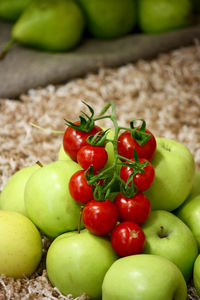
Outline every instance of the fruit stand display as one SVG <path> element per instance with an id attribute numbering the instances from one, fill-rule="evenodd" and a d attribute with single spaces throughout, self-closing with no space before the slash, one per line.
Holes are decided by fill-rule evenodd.
<path id="1" fill-rule="evenodd" d="M 30 89 L 16 100 L 0 99 L 1 156 L 0 173 L 0 299 L 105 300 L 192 300 L 200 300 L 200 269 L 199 240 L 200 182 L 200 54 L 200 47 L 197 39 L 193 45 L 159 55 L 155 58 L 147 60 L 142 59 L 116 68 L 99 67 L 97 73 L 87 73 L 85 77 L 74 79 L 58 86 L 52 84 L 42 88 Z M 164 32 L 188 26 L 193 7 L 198 8 L 198 3 L 184 0 L 181 7 L 178 0 L 172 4 L 177 13 L 170 26 L 167 17 L 171 16 L 171 6 L 167 6 L 168 0 L 126 0 L 126 7 L 118 0 L 111 20 L 102 0 L 93 2 L 85 0 L 20 1 L 11 7 L 2 0 L 0 4 L 0 16 L 16 22 L 12 31 L 13 39 L 2 51 L 3 64 L 10 57 L 9 48 L 14 40 L 27 47 L 35 47 L 43 51 L 73 51 L 85 25 L 89 34 L 99 39 L 116 38 L 129 33 L 135 24 L 139 25 L 145 34 Z M 70 11 L 76 16 L 58 24 L 55 19 Z M 51 32 L 41 39 L 42 32 L 49 17 L 51 21 Z M 69 23 L 77 29 L 74 37 L 68 30 Z M 104 21 L 96 14 L 103 9 L 105 16 Z M 124 26 L 116 22 L 120 16 L 128 16 L 123 19 Z M 43 9 L 47 17 L 37 18 Z M 38 32 L 32 31 L 32 25 L 37 25 Z M 62 25 L 67 33 L 63 39 Z M 50 38 L 55 31 L 55 40 Z M 150 21 L 158 10 L 159 14 Z M 106 4 L 112 6 L 112 0 Z"/>

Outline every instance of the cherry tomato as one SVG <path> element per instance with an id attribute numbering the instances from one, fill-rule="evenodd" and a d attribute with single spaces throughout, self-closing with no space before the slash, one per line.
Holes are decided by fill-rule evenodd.
<path id="1" fill-rule="evenodd" d="M 87 145 L 86 145 L 79 150 L 77 156 L 77 160 L 81 167 L 86 170 L 87 169 L 88 169 L 90 165 L 93 165 L 93 170 L 96 171 L 97 171 L 103 168 L 105 165 L 108 159 L 108 155 L 106 150 L 102 147 Z"/>
<path id="2" fill-rule="evenodd" d="M 121 193 L 115 198 L 114 202 L 118 210 L 119 216 L 120 221 L 132 221 L 138 224 L 139 225 L 141 225 L 146 221 L 150 214 L 151 210 L 151 205 L 150 201 L 147 196 L 142 193 L 139 193 L 134 196 L 130 198 L 124 197 Z"/>
<path id="3" fill-rule="evenodd" d="M 75 173 L 74 173 L 70 179 L 69 184 L 69 190 L 72 197 L 75 201 L 79 202 L 84 204 L 93 199 L 93 197 L 92 186 L 88 184 L 86 179 L 84 175 L 85 170 L 80 170 Z"/>
<path id="4" fill-rule="evenodd" d="M 77 161 L 77 154 L 81 147 L 87 145 L 87 141 L 86 143 L 87 138 L 91 135 L 93 135 L 100 131 L 104 131 L 101 128 L 95 125 L 90 132 L 87 132 L 79 131 L 70 127 L 67 128 L 64 134 L 63 139 L 63 145 L 64 149 L 72 159 L 72 160 Z M 80 121 L 78 121 L 73 124 L 80 124 Z"/>
<path id="5" fill-rule="evenodd" d="M 116 226 L 111 235 L 111 244 L 114 250 L 118 255 L 122 257 L 142 253 L 145 243 L 145 235 L 143 231 L 139 225 L 133 222 L 127 221 L 125 221 Z"/>
<path id="6" fill-rule="evenodd" d="M 147 144 L 141 145 L 131 136 L 131 132 L 130 131 L 126 131 L 121 134 L 118 138 L 117 148 L 118 150 L 118 154 L 125 157 L 130 159 L 133 158 L 133 149 L 135 149 L 137 153 L 139 158 L 144 158 L 150 161 L 151 161 L 154 155 L 156 148 L 156 140 L 152 133 L 147 129 L 144 131 L 149 134 L 150 134 L 150 136 L 149 141 L 148 139 L 146 143 Z"/>
<path id="7" fill-rule="evenodd" d="M 153 166 L 148 160 L 148 164 L 145 168 L 144 166 L 144 173 L 138 173 L 133 176 L 133 182 L 137 187 L 138 188 L 138 192 L 142 192 L 148 189 L 149 189 L 153 182 L 155 175 L 155 171 Z M 122 166 L 120 171 L 120 175 L 121 179 L 127 182 L 128 178 L 131 174 L 133 171 L 134 170 L 130 167 L 126 166 Z M 147 160 L 143 158 L 139 158 L 139 162 L 142 163 L 147 161 Z M 134 161 L 133 157 L 131 160 Z M 128 160 L 127 163 L 129 163 Z"/>
<path id="8" fill-rule="evenodd" d="M 116 207 L 114 203 L 107 199 L 107 200 L 103 201 L 99 201 L 93 200 L 89 201 L 85 206 L 83 210 L 83 222 L 86 228 L 93 234 L 102 236 L 107 234 L 112 231 L 116 224 L 118 219 L 118 212 Z"/>

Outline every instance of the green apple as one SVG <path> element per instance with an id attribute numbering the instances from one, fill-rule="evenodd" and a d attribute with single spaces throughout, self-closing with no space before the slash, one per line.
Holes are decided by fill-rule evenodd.
<path id="1" fill-rule="evenodd" d="M 174 263 L 180 270 L 187 281 L 189 280 L 192 274 L 193 266 L 195 260 L 198 254 L 198 248 L 197 243 L 190 229 L 177 217 L 171 213 L 167 211 L 157 210 L 159 211 L 153 211 L 145 223 L 142 227 L 146 237 L 146 242 L 145 247 L 143 253 L 158 255 L 165 257 Z"/>
<path id="2" fill-rule="evenodd" d="M 51 245 L 47 253 L 46 265 L 48 276 L 53 286 L 57 287 L 63 295 L 72 294 L 74 298 L 86 293 L 93 300 L 101 299 L 101 291 L 104 275 L 113 263 L 118 257 L 112 248 L 110 241 L 106 238 L 93 235 L 86 230 L 84 230 L 79 233 L 75 232 L 67 233 L 57 237 Z"/>
<path id="3" fill-rule="evenodd" d="M 77 0 L 82 9 L 85 15 L 87 28 L 90 33 L 95 37 L 105 39 L 110 39 L 120 37 L 125 35 L 129 33 L 133 28 L 136 22 L 136 14 L 135 1 L 131 0 L 88 0 Z"/>
<path id="4" fill-rule="evenodd" d="M 200 296 L 200 254 L 199 254 L 194 264 L 193 275 L 193 282 L 198 295 Z"/>
<path id="5" fill-rule="evenodd" d="M 195 166 L 193 157 L 191 153 L 188 148 L 184 145 L 176 141 L 170 139 L 164 138 L 157 138 L 157 147 L 152 163 L 155 169 L 155 178 L 153 183 L 151 187 L 145 193 L 151 201 L 153 211 L 158 209 L 171 211 L 175 209 L 181 205 L 185 200 L 189 194 L 192 186 L 193 178 L 195 170 Z"/>
<path id="6" fill-rule="evenodd" d="M 34 224 L 26 217 L 18 213 L 10 211 L 6 211 L 0 210 L 0 271 L 0 275 L 3 274 L 9 277 L 19 278 L 23 278 L 25 276 L 30 276 L 36 269 L 41 259 L 42 253 L 42 242 L 40 234 L 38 230 Z"/>
<path id="7" fill-rule="evenodd" d="M 23 45 L 46 51 L 50 51 L 57 52 L 70 50 L 80 43 L 85 26 L 85 19 L 80 8 L 74 0 L 37 0 L 30 1 L 30 3 L 23 12 L 13 26 L 11 34 L 13 39 Z"/>
<path id="8" fill-rule="evenodd" d="M 4 187 L 2 192 L 0 196 L 0 209 L 4 210 L 15 211 L 22 214 L 26 216 L 28 216 L 25 208 L 24 199 L 24 192 L 25 186 L 27 182 L 30 177 L 36 170 L 40 168 L 36 163 L 35 165 L 26 167 L 16 172 L 8 181 Z"/>
<path id="9" fill-rule="evenodd" d="M 144 33 L 149 34 L 157 34 L 172 31 L 178 30 L 182 28 L 190 26 L 192 23 L 192 0 L 140 0 L 138 2 L 138 24 L 140 28 Z"/>
<path id="10" fill-rule="evenodd" d="M 80 205 L 71 197 L 68 186 L 69 181 L 72 175 L 81 168 L 78 164 L 70 160 L 66 161 L 56 161 L 42 167 L 31 175 L 25 187 L 25 204 L 28 215 L 30 218 L 42 232 L 51 237 L 55 237 L 64 232 L 77 229 L 80 210 Z"/>
<path id="11" fill-rule="evenodd" d="M 200 195 L 197 196 L 193 198 L 189 198 L 176 210 L 174 212 L 191 230 L 193 233 L 197 241 L 199 249 L 200 251 Z"/>
<path id="12" fill-rule="evenodd" d="M 58 160 L 72 160 L 70 157 L 65 151 L 63 147 L 63 145 L 61 145 L 58 153 Z"/>
<path id="13" fill-rule="evenodd" d="M 200 195 L 200 171 L 197 169 L 196 168 L 194 176 L 191 190 L 189 195 L 187 199 L 187 200 L 189 199 L 193 199 L 195 196 Z"/>
<path id="14" fill-rule="evenodd" d="M 103 300 L 175 300 L 186 300 L 187 296 L 187 288 L 186 283 L 182 274 L 175 264 L 163 257 L 155 255 L 145 254 L 140 254 L 124 257 L 114 262 L 105 275 L 102 288 Z"/>

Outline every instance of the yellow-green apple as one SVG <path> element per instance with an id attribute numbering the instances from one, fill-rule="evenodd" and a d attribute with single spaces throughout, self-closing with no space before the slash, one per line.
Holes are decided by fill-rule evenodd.
<path id="1" fill-rule="evenodd" d="M 24 192 L 25 186 L 29 178 L 36 170 L 40 168 L 39 165 L 35 164 L 36 165 L 26 167 L 16 172 L 8 181 L 5 185 L 0 196 L 0 209 L 4 210 L 15 211 L 22 214 L 26 216 L 28 216 L 25 208 L 24 199 Z"/>
<path id="2" fill-rule="evenodd" d="M 171 211 L 175 209 L 181 205 L 185 200 L 189 194 L 192 186 L 193 178 L 195 170 L 195 166 L 193 157 L 191 153 L 188 148 L 184 145 L 174 140 L 169 139 L 165 138 L 157 138 L 157 147 L 152 163 L 155 169 L 155 178 L 153 183 L 149 189 L 145 193 L 151 201 L 153 211 L 158 209 Z"/>
<path id="3" fill-rule="evenodd" d="M 153 300 L 186 300 L 187 296 L 187 288 L 186 283 L 182 274 L 175 264 L 163 257 L 155 255 L 145 254 L 138 254 L 121 258 L 113 263 L 105 275 L 102 287 L 102 300 Z"/>
<path id="4" fill-rule="evenodd" d="M 86 230 L 79 232 L 71 232 L 63 234 L 55 239 L 48 250 L 46 262 L 48 276 L 52 284 L 60 290 L 63 295 L 72 294 L 74 298 L 86 293 L 93 300 L 101 299 L 103 277 L 112 264 L 118 257 L 112 248 L 110 241 L 105 237 L 96 236 L 90 233 Z"/>
<path id="5" fill-rule="evenodd" d="M 77 228 L 79 219 L 80 205 L 71 197 L 68 186 L 69 181 L 71 177 L 76 171 L 81 170 L 81 167 L 76 163 L 70 160 L 66 161 L 59 161 L 53 162 L 42 167 L 38 171 L 34 172 L 27 182 L 24 195 L 25 199 L 25 204 L 28 215 L 32 221 L 36 224 L 39 229 L 47 235 L 51 237 L 55 237 L 64 232 L 74 230 Z"/>
<path id="6" fill-rule="evenodd" d="M 197 196 L 191 199 L 190 197 L 176 210 L 174 212 L 191 230 L 193 233 L 197 241 L 199 249 L 200 251 L 200 195 Z"/>
<path id="7" fill-rule="evenodd" d="M 196 258 L 198 254 L 198 248 L 197 243 L 191 231 L 178 217 L 167 211 L 159 210 L 152 212 L 142 228 L 145 234 L 146 238 L 146 242 L 145 247 L 143 253 L 158 255 L 165 257 L 177 265 L 185 278 L 187 282 L 192 275 L 193 265 Z"/>
<path id="8" fill-rule="evenodd" d="M 6 211 L 0 210 L 0 274 L 3 274 L 9 277 L 19 278 L 23 278 L 25 276 L 30 276 L 36 269 L 41 259 L 42 253 L 42 242 L 40 234 L 38 230 L 34 224 L 26 217 L 16 212 L 10 211 Z"/>
<path id="9" fill-rule="evenodd" d="M 58 153 L 58 160 L 72 160 L 70 156 L 68 155 L 64 149 L 63 145 L 61 145 Z"/>
<path id="10" fill-rule="evenodd" d="M 193 275 L 193 282 L 198 295 L 200 296 L 200 254 L 199 254 L 194 264 Z"/>

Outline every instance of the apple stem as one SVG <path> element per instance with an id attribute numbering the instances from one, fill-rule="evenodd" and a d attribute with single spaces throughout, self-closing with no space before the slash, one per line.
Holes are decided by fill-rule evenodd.
<path id="1" fill-rule="evenodd" d="M 0 60 L 2 60 L 6 55 L 9 49 L 13 44 L 15 42 L 14 39 L 11 39 L 5 46 L 1 52 L 0 53 Z"/>
<path id="2" fill-rule="evenodd" d="M 158 235 L 159 235 L 160 238 L 164 238 L 168 237 L 168 233 L 166 231 L 165 233 L 164 226 L 161 225 L 160 227 L 160 231 Z"/>
<path id="3" fill-rule="evenodd" d="M 35 163 L 41 167 L 43 167 L 43 164 L 39 161 L 38 161 Z"/>
<path id="4" fill-rule="evenodd" d="M 81 206 L 80 209 L 79 219 L 78 226 L 78 234 L 80 234 L 80 230 L 82 217 L 83 210 L 84 206 Z"/>

